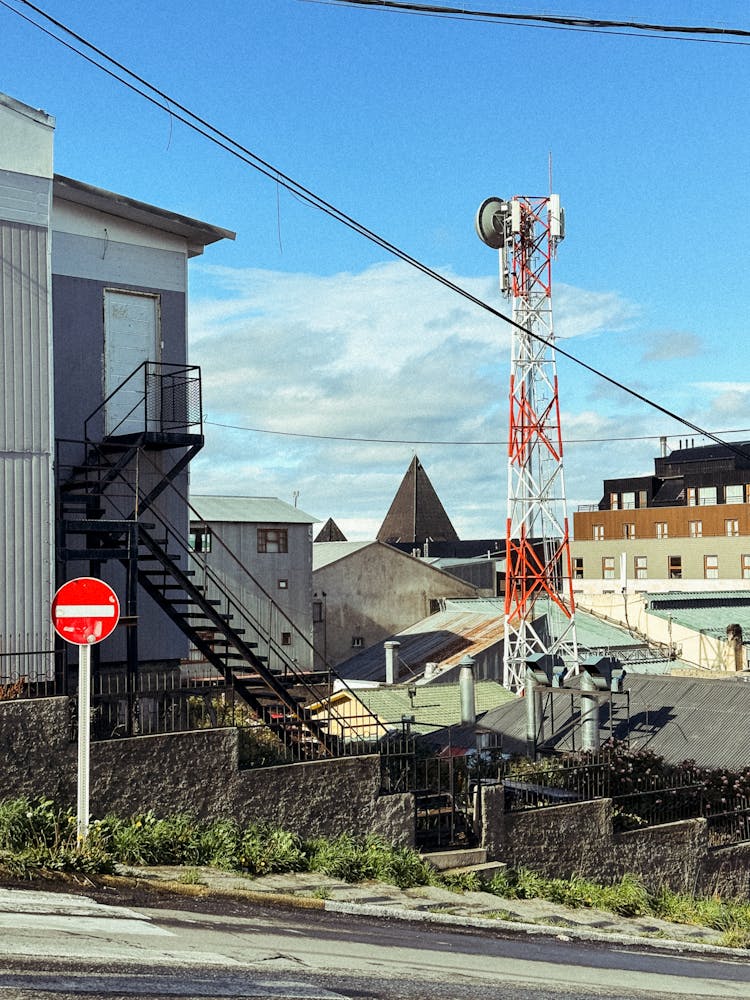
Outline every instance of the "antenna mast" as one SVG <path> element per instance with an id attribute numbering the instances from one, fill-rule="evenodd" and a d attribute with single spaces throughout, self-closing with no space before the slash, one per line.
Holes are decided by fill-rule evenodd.
<path id="1" fill-rule="evenodd" d="M 501 292 L 512 299 L 513 336 L 511 354 L 506 541 L 506 577 L 503 685 L 516 692 L 525 685 L 527 666 L 535 663 L 550 675 L 555 664 L 564 664 L 571 673 L 578 670 L 569 534 L 563 468 L 563 454 L 552 317 L 551 262 L 564 235 L 564 215 L 558 194 L 543 197 L 515 196 L 509 201 L 490 197 L 480 206 L 476 219 L 476 231 L 485 244 L 499 251 Z"/>

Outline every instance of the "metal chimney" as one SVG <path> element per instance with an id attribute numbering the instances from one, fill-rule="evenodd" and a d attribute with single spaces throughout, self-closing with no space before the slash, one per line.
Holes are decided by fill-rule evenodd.
<path id="1" fill-rule="evenodd" d="M 476 709 L 474 669 L 475 661 L 470 655 L 465 655 L 459 662 L 459 684 L 461 715 L 461 725 L 474 725 L 476 721 Z"/>
<path id="2" fill-rule="evenodd" d="M 387 641 L 384 643 L 385 651 L 385 676 L 386 684 L 392 685 L 396 682 L 398 675 L 398 656 L 397 651 L 400 647 L 399 641 Z"/>
<path id="3" fill-rule="evenodd" d="M 589 672 L 583 669 L 580 674 L 581 732 L 582 750 L 598 751 L 600 743 L 599 736 L 599 703 L 597 695 L 597 685 Z"/>

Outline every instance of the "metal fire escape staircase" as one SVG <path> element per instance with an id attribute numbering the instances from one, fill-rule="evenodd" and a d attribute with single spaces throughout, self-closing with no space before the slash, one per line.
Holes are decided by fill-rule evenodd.
<path id="1" fill-rule="evenodd" d="M 204 555 L 189 548 L 184 530 L 172 525 L 164 511 L 168 504 L 155 502 L 169 489 L 177 490 L 175 481 L 203 445 L 199 369 L 145 362 L 86 421 L 83 442 L 58 442 L 58 519 L 57 550 L 62 580 L 70 575 L 72 564 L 86 563 L 88 575 L 98 575 L 107 560 L 117 560 L 125 567 L 126 577 L 123 624 L 127 625 L 127 669 L 129 689 L 136 690 L 138 674 L 138 589 L 148 594 L 212 667 L 270 730 L 288 746 L 294 744 L 299 757 L 319 757 L 336 753 L 346 733 L 342 719 L 333 727 L 330 715 L 322 721 L 306 706 L 330 702 L 331 670 L 303 671 L 271 631 L 272 607 L 285 618 L 265 591 L 254 581 L 258 597 L 252 609 L 242 605 L 207 563 Z M 102 409 L 120 390 L 132 393 L 133 405 L 116 429 L 96 439 L 95 427 L 103 427 Z M 173 461 L 155 460 L 155 453 L 178 455 Z M 62 453 L 83 455 L 68 465 Z M 297 630 L 289 619 L 287 629 Z M 188 500 L 181 496 L 183 511 Z"/>

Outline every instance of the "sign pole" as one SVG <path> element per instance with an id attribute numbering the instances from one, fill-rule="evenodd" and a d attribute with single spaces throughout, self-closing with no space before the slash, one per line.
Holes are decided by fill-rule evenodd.
<path id="1" fill-rule="evenodd" d="M 78 700 L 78 767 L 77 818 L 77 840 L 80 847 L 88 835 L 89 817 L 90 728 L 91 679 L 90 672 L 90 659 L 91 649 L 90 645 L 79 645 Z"/>
<path id="2" fill-rule="evenodd" d="M 100 642 L 112 633 L 119 621 L 120 609 L 119 600 L 110 585 L 98 578 L 80 577 L 63 584 L 55 593 L 51 607 L 52 624 L 58 635 L 67 642 L 78 646 L 79 655 L 78 686 L 78 783 L 77 806 L 77 843 L 80 848 L 87 838 L 89 826 L 90 740 L 91 710 L 91 646 Z"/>

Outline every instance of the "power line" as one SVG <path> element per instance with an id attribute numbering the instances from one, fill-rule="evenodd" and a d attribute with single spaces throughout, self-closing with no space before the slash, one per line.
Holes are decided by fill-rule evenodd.
<path id="1" fill-rule="evenodd" d="M 505 323 L 518 329 L 534 340 L 547 346 L 583 369 L 689 429 L 700 436 L 704 436 L 744 458 L 748 457 L 745 451 L 722 439 L 600 370 L 586 363 L 568 351 L 524 326 L 406 252 L 296 181 L 124 65 L 28 0 L 17 0 L 116 69 L 112 69 L 48 29 L 4 0 L 0 0 L 0 5 L 23 19 L 154 105 L 287 190 L 302 200 L 375 244 Z"/>
<path id="2" fill-rule="evenodd" d="M 558 15 L 488 11 L 429 4 L 419 4 L 397 0 L 305 0 L 309 2 L 335 6 L 367 7 L 408 14 L 465 20 L 479 20 L 486 23 L 492 21 L 536 27 L 556 27 L 578 30 L 633 35 L 650 32 L 650 38 L 664 35 L 681 37 L 680 40 L 746 45 L 750 43 L 733 39 L 750 38 L 750 30 L 709 26 L 692 26 Z M 710 36 L 706 38 L 688 38 L 687 36 Z"/>
<path id="3" fill-rule="evenodd" d="M 344 435 L 320 434 L 308 432 L 283 431 L 264 428 L 242 426 L 204 419 L 204 425 L 257 434 L 349 443 L 412 445 L 463 447 L 507 447 L 507 440 L 487 440 L 483 441 L 461 440 L 417 439 L 418 438 L 394 439 Z M 592 444 L 645 441 L 678 438 L 679 434 L 653 434 L 589 438 L 565 438 L 564 443 L 568 445 L 575 444 Z M 713 432 L 717 435 L 744 433 L 750 432 L 750 427 Z"/>

